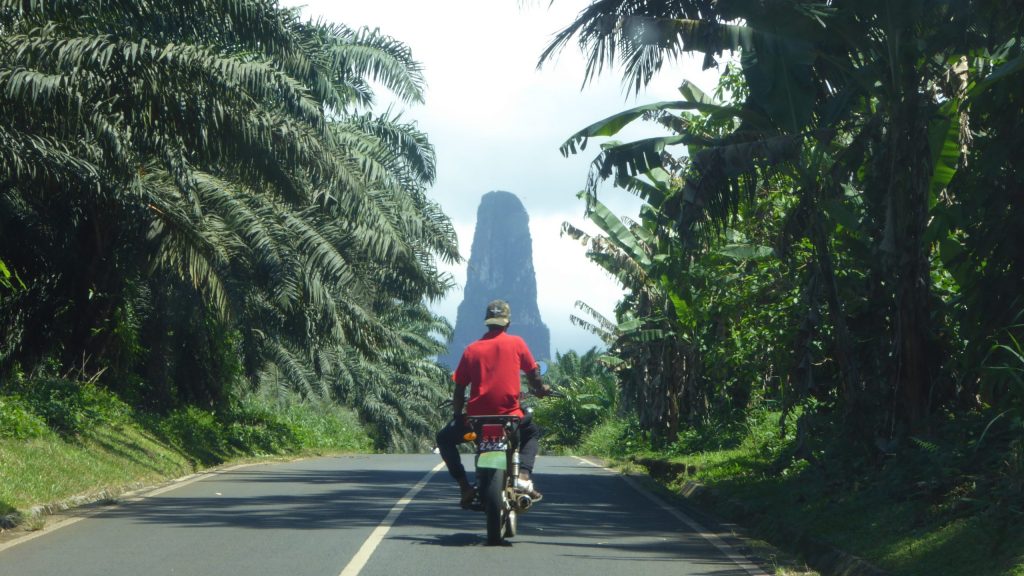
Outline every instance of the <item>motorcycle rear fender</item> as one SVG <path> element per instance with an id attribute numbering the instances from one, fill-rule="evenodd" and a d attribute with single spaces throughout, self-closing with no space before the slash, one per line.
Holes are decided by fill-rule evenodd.
<path id="1" fill-rule="evenodd" d="M 479 454 L 476 464 L 477 468 L 485 468 L 505 470 L 507 469 L 507 454 L 503 451 L 492 451 L 488 452 L 483 452 Z"/>

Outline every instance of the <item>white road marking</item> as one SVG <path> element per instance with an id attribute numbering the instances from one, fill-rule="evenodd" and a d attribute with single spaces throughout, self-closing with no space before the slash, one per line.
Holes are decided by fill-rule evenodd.
<path id="1" fill-rule="evenodd" d="M 357 576 L 365 566 L 373 553 L 404 509 L 439 470 L 446 465 L 442 462 L 433 468 L 394 505 L 384 519 L 373 531 L 357 552 L 338 576 Z"/>
<path id="2" fill-rule="evenodd" d="M 766 573 L 743 556 L 735 552 L 732 547 L 714 533 L 709 531 L 698 522 L 676 508 L 669 505 L 656 495 L 639 485 L 635 480 L 582 457 L 575 456 L 573 457 L 591 466 L 603 469 L 616 474 L 634 489 L 660 508 L 680 521 L 715 547 L 740 568 L 747 572 L 751 576 L 768 576 Z"/>

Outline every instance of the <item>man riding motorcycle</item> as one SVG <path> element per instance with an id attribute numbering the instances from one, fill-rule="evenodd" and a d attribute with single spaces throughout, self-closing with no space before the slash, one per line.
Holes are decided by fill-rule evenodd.
<path id="1" fill-rule="evenodd" d="M 514 415 L 524 418 L 519 426 L 520 440 L 520 472 L 515 488 L 528 494 L 535 503 L 543 497 L 535 488 L 531 476 L 538 449 L 538 429 L 529 415 L 524 415 L 519 403 L 520 391 L 520 371 L 525 372 L 531 392 L 538 397 L 548 396 L 551 388 L 541 381 L 541 370 L 523 339 L 507 333 L 510 322 L 510 307 L 506 301 L 494 300 L 488 304 L 484 322 L 489 331 L 479 339 L 467 346 L 454 373 L 453 418 L 437 435 L 436 440 L 438 449 L 450 473 L 460 486 L 460 505 L 465 508 L 472 504 L 476 491 L 468 480 L 457 449 L 458 444 L 465 441 L 463 435 L 470 430 L 463 413 L 466 386 L 470 386 L 470 394 L 466 410 L 467 415 Z"/>

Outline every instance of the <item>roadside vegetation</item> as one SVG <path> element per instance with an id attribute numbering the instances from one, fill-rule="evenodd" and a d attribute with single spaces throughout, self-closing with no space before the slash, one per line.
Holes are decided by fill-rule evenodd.
<path id="1" fill-rule="evenodd" d="M 624 296 L 609 319 L 581 303 L 576 323 L 602 337 L 608 348 L 599 361 L 616 376 L 618 397 L 586 405 L 618 406 L 588 431 L 557 432 L 556 439 L 582 438 L 570 447 L 646 468 L 678 491 L 688 480 L 703 485 L 694 497 L 787 548 L 822 540 L 899 575 L 1024 573 L 1024 377 L 1024 261 L 1021 147 L 1024 121 L 1024 19 L 1004 1 L 716 2 L 594 2 L 555 38 L 542 63 L 573 42 L 589 57 L 585 78 L 615 69 L 638 94 L 654 74 L 680 74 L 680 99 L 643 105 L 595 122 L 569 137 L 561 149 L 566 156 L 600 144 L 582 198 L 597 235 L 565 223 L 565 234 L 587 245 L 591 259 L 622 284 Z M 694 51 L 722 71 L 720 86 L 707 94 L 681 77 L 677 60 Z M 603 182 L 645 201 L 638 217 L 619 217 L 597 199 Z M 624 126 L 645 121 L 652 137 L 632 142 L 613 140 Z"/>
<path id="2" fill-rule="evenodd" d="M 445 389 L 445 373 L 434 361 L 451 327 L 427 308 L 451 286 L 437 265 L 460 259 L 452 224 L 425 192 L 435 177 L 434 148 L 415 124 L 374 108 L 379 89 L 406 103 L 422 102 L 424 78 L 408 47 L 378 31 L 303 20 L 273 0 L 108 1 L 5 2 L 0 7 L 0 386 L 0 514 L 10 526 L 35 508 L 101 496 L 238 459 L 356 451 L 413 449 L 427 445 Z"/>
<path id="3" fill-rule="evenodd" d="M 434 147 L 415 124 L 373 107 L 379 89 L 406 103 L 423 102 L 423 75 L 408 46 L 376 31 L 302 19 L 273 0 L 160 0 L 156 1 L 5 3 L 0 8 L 0 329 L 0 394 L 11 395 L 19 381 L 38 384 L 59 375 L 71 382 L 91 382 L 145 413 L 161 415 L 167 427 L 207 428 L 205 414 L 233 415 L 235 399 L 262 387 L 287 387 L 304 398 L 350 407 L 372 428 L 379 449 L 398 450 L 421 447 L 436 426 L 438 405 L 445 394 L 445 373 L 431 358 L 442 350 L 451 326 L 427 307 L 452 285 L 438 264 L 460 259 L 451 221 L 425 193 L 435 177 Z"/>
<path id="4" fill-rule="evenodd" d="M 537 403 L 548 449 L 593 454 L 649 471 L 666 486 L 779 546 L 812 556 L 819 543 L 837 546 L 899 576 L 927 574 L 1021 576 L 1024 568 L 1024 197 L 1024 22 L 1015 3 L 999 0 L 669 1 L 600 0 L 581 12 L 541 57 L 542 64 L 574 40 L 588 56 L 585 78 L 618 68 L 626 85 L 639 93 L 654 74 L 673 74 L 683 53 L 697 52 L 723 72 L 717 89 L 707 94 L 680 77 L 680 99 L 625 110 L 568 136 L 563 155 L 601 144 L 581 198 L 596 235 L 566 222 L 563 233 L 587 246 L 590 258 L 621 284 L 624 297 L 607 319 L 582 302 L 573 322 L 603 338 L 605 349 L 559 355 L 547 379 L 566 395 Z M 407 102 L 422 102 L 424 79 L 409 47 L 376 31 L 305 21 L 271 0 L 159 0 L 151 1 L 4 3 L 0 9 L 0 515 L 14 518 L 28 507 L 99 489 L 134 485 L 247 456 L 372 449 L 397 451 L 429 448 L 449 386 L 446 371 L 433 361 L 452 330 L 428 308 L 453 285 L 438 266 L 459 260 L 454 228 L 427 193 L 434 179 L 434 149 L 414 124 L 374 108 L 376 88 Z M 640 214 L 621 218 L 597 199 L 603 182 L 644 201 Z M 654 136 L 633 143 L 612 140 L 625 125 L 646 121 Z"/>
<path id="5" fill-rule="evenodd" d="M 547 380 L 567 393 L 565 398 L 546 399 L 536 403 L 536 415 L 545 432 L 543 448 L 551 452 L 597 456 L 623 471 L 650 474 L 667 496 L 743 527 L 746 538 L 775 546 L 754 551 L 780 574 L 835 573 L 839 562 L 854 556 L 893 575 L 943 574 L 953 576 L 985 575 L 1018 576 L 1024 573 L 1024 535 L 1018 530 L 1020 510 L 1014 506 L 1018 478 L 1007 480 L 998 473 L 1008 454 L 977 450 L 976 442 L 990 422 L 981 416 L 939 423 L 929 442 L 918 440 L 879 462 L 868 464 L 853 459 L 841 439 L 828 444 L 814 463 L 791 455 L 797 441 L 794 419 L 781 428 L 781 411 L 767 403 L 749 411 L 745 420 L 713 423 L 685 429 L 676 441 L 659 449 L 652 448 L 650 433 L 643 430 L 635 414 L 615 408 L 619 393 L 596 384 L 612 376 L 608 369 L 588 383 L 566 381 L 554 362 Z M 573 352 L 559 359 L 575 362 Z M 600 355 L 592 351 L 583 357 L 594 359 Z M 592 394 L 578 394 L 579 389 L 589 389 Z M 597 363 L 593 375 L 603 371 Z"/>
<path id="6" fill-rule="evenodd" d="M 233 402 L 220 414 L 188 406 L 160 415 L 139 412 L 94 382 L 81 383 L 55 377 L 40 380 L 15 382 L 0 398 L 0 513 L 0 527 L 35 526 L 42 514 L 91 501 L 114 498 L 124 491 L 155 484 L 224 463 L 260 459 L 374 451 L 374 443 L 353 410 L 322 402 L 303 401 L 292 392 L 249 394 Z"/>

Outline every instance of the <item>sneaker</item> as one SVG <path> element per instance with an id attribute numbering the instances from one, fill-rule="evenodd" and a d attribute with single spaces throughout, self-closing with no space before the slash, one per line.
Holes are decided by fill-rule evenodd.
<path id="1" fill-rule="evenodd" d="M 521 478 L 516 478 L 515 487 L 517 491 L 528 495 L 534 503 L 538 502 L 543 499 L 543 494 L 536 490 L 532 481 L 533 480 L 525 480 Z"/>
<path id="2" fill-rule="evenodd" d="M 460 487 L 461 496 L 460 497 L 460 506 L 465 509 L 471 506 L 476 496 L 476 490 L 474 486 L 467 484 Z"/>

